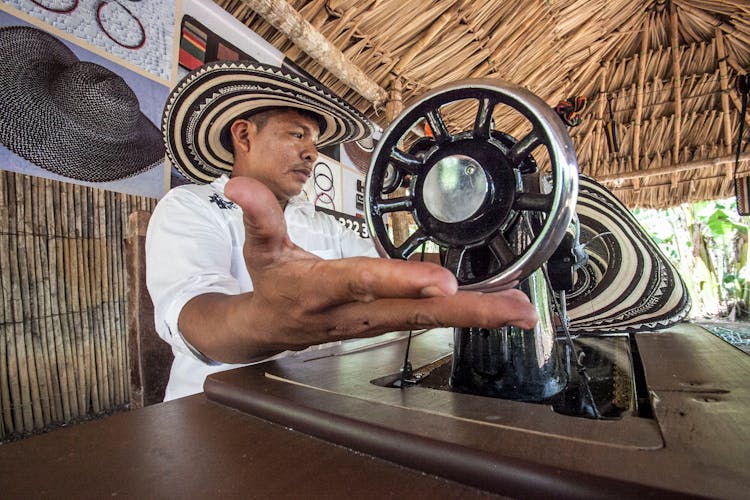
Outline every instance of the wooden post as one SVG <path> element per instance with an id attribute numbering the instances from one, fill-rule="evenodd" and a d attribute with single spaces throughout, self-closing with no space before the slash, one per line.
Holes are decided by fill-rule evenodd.
<path id="1" fill-rule="evenodd" d="M 386 104 L 386 120 L 389 124 L 396 119 L 403 109 L 402 94 L 402 83 L 399 77 L 395 76 L 391 81 L 389 92 L 389 98 Z M 410 213 L 402 212 L 394 212 L 389 215 L 393 236 L 394 243 L 398 245 L 405 241 L 409 235 L 409 225 L 411 221 Z M 400 188 L 393 194 L 396 196 L 405 196 L 404 188 Z"/>
<path id="2" fill-rule="evenodd" d="M 130 402 L 133 409 L 163 401 L 165 388 L 168 380 L 173 356 L 170 346 L 156 335 L 154 321 L 154 308 L 146 287 L 145 248 L 145 236 L 151 213 L 146 211 L 135 211 L 128 216 L 127 237 L 125 241 L 126 260 L 128 313 L 127 318 L 127 337 L 130 365 Z"/>

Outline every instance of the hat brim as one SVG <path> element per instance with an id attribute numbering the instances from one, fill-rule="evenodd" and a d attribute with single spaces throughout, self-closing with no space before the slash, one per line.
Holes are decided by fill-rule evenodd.
<path id="1" fill-rule="evenodd" d="M 259 109 L 273 107 L 288 107 L 307 110 L 317 114 L 326 122 L 318 141 L 318 148 L 365 138 L 371 134 L 371 128 L 367 119 L 354 108 L 313 81 L 278 68 L 248 61 L 230 61 L 207 64 L 190 73 L 176 86 L 165 107 L 162 129 L 168 157 L 179 171 L 194 183 L 208 183 L 223 174 L 231 172 L 233 165 L 233 154 L 222 144 L 221 135 L 234 119 Z"/>
<path id="2" fill-rule="evenodd" d="M 678 272 L 628 210 L 611 192 L 591 178 L 580 176 L 578 200 L 576 210 L 581 228 L 580 240 L 585 246 L 589 259 L 588 263 L 577 271 L 573 290 L 566 295 L 567 309 L 571 321 L 570 330 L 575 333 L 610 333 L 618 331 L 642 331 L 665 328 L 685 318 L 690 310 L 689 294 Z"/>

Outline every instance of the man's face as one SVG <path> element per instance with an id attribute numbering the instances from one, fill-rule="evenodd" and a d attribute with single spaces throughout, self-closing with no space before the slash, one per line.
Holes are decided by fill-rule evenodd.
<path id="1" fill-rule="evenodd" d="M 236 154 L 233 175 L 242 175 L 252 177 L 264 183 L 274 194 L 283 207 L 291 197 L 300 193 L 304 185 L 310 176 L 318 154 L 315 144 L 318 140 L 319 130 L 317 122 L 291 110 L 270 112 L 266 122 L 259 128 L 251 122 L 248 128 L 249 149 L 246 154 Z"/>

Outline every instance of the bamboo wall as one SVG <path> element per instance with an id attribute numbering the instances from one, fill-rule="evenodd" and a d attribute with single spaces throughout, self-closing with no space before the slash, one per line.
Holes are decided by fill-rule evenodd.
<path id="1" fill-rule="evenodd" d="M 124 407 L 129 401 L 129 379 L 126 328 L 125 238 L 129 213 L 135 210 L 152 210 L 156 200 L 37 178 L 0 170 L 0 296 L 3 306 L 0 310 L 0 441 L 41 429 L 51 424 L 70 422 Z"/>

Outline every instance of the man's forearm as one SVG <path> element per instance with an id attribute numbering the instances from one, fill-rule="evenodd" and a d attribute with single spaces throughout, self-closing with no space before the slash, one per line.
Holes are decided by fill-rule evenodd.
<path id="1" fill-rule="evenodd" d="M 197 296 L 186 303 L 179 316 L 178 325 L 185 340 L 211 360 L 224 363 L 248 363 L 261 360 L 274 355 L 284 350 L 272 344 L 264 333 L 268 331 L 268 325 L 264 326 L 261 322 L 251 321 L 249 303 L 252 298 L 252 291 L 238 295 L 229 295 L 217 293 L 210 293 Z"/>

